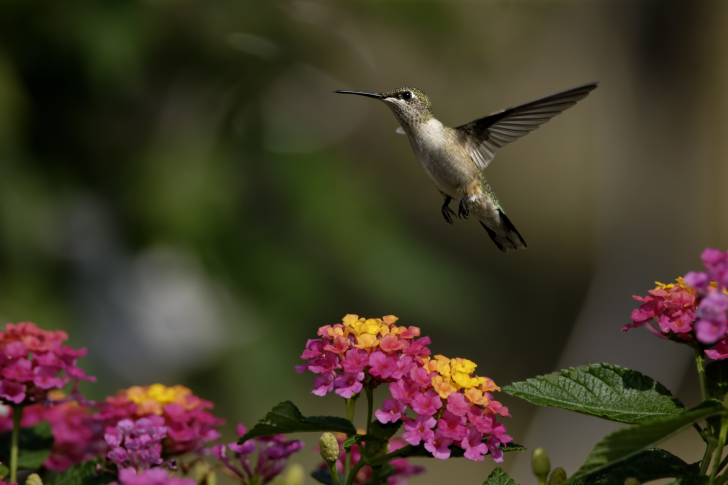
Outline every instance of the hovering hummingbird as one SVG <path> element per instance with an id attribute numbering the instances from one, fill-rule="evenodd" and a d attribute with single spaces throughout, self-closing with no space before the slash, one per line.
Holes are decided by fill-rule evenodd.
<path id="1" fill-rule="evenodd" d="M 504 251 L 528 247 L 525 242 L 509 219 L 483 175 L 482 171 L 488 166 L 499 149 L 534 130 L 558 114 L 573 106 L 597 87 L 598 83 L 589 83 L 562 91 L 519 105 L 499 111 L 455 128 L 446 127 L 433 116 L 431 103 L 424 92 L 411 86 L 405 86 L 383 93 L 341 90 L 333 91 L 337 93 L 361 95 L 381 100 L 390 108 L 400 125 L 396 132 L 407 135 L 416 158 L 445 199 L 441 211 L 446 221 L 452 225 L 455 214 L 449 204 L 454 199 L 459 201 L 458 217 L 468 218 L 471 213 L 478 219 L 498 248 Z"/>

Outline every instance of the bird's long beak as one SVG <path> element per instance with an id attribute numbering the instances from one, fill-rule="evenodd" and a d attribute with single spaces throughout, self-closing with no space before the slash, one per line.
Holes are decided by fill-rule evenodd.
<path id="1" fill-rule="evenodd" d="M 370 97 L 377 99 L 383 99 L 386 97 L 379 93 L 369 92 L 356 91 L 342 90 L 337 90 L 332 92 L 335 92 L 333 93 L 349 94 L 360 95 Z"/>

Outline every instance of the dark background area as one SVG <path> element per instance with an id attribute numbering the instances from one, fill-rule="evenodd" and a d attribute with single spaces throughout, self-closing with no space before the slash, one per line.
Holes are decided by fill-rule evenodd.
<path id="1" fill-rule="evenodd" d="M 630 297 L 699 267 L 703 247 L 728 247 L 728 62 L 728 8 L 724 2 L 600 1 L 385 2 L 176 0 L 43 2 L 10 0 L 0 4 L 0 318 L 68 330 L 72 346 L 90 348 L 81 365 L 100 380 L 83 390 L 94 399 L 135 384 L 183 384 L 216 404 L 216 413 L 228 419 L 227 436 L 239 420 L 251 425 L 276 402 L 291 399 L 307 414 L 345 412 L 338 397 L 317 398 L 309 393 L 313 377 L 294 373 L 303 346 L 320 325 L 337 323 L 346 312 L 372 317 L 394 314 L 431 337 L 433 352 L 470 359 L 500 385 L 564 367 L 602 360 L 637 367 L 687 395 L 692 387 L 686 353 L 641 333 L 619 333 L 636 304 Z M 440 213 L 441 198 L 415 160 L 390 111 L 375 100 L 334 95 L 332 89 L 382 91 L 410 83 L 429 93 L 437 118 L 452 127 L 497 110 L 589 81 L 602 82 L 589 97 L 524 139 L 500 151 L 485 175 L 530 249 L 503 255 L 474 220 L 446 224 Z M 533 434 L 534 407 L 499 395 L 515 416 L 505 423 L 517 442 L 554 450 L 557 466 L 585 455 L 595 440 L 583 429 L 577 455 L 559 454 L 559 436 Z M 467 480 L 483 480 L 493 465 L 426 461 L 433 472 L 415 483 L 440 483 L 457 470 Z M 317 458 L 309 448 L 303 461 L 308 468 Z"/>

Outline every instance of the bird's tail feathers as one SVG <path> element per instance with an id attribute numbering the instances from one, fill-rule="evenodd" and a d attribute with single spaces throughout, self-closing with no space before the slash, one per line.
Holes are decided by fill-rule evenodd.
<path id="1" fill-rule="evenodd" d="M 481 221 L 479 221 L 495 244 L 501 251 L 506 252 L 510 249 L 517 250 L 515 249 L 527 248 L 527 245 L 522 237 L 515 227 L 505 214 L 505 213 L 499 210 L 500 224 L 497 231 L 490 228 Z"/>

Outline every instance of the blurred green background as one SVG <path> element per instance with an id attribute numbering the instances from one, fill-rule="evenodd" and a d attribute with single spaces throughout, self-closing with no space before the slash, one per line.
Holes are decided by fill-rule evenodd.
<path id="1" fill-rule="evenodd" d="M 121 0 L 60 2 L 6 0 L 0 4 L 0 317 L 8 322 L 32 320 L 44 328 L 69 330 L 71 345 L 90 348 L 82 365 L 100 381 L 83 389 L 93 399 L 134 384 L 184 384 L 216 404 L 216 413 L 228 419 L 227 437 L 238 420 L 250 425 L 276 402 L 294 399 L 305 413 L 344 413 L 343 401 L 310 395 L 312 376 L 294 373 L 302 348 L 319 326 L 336 323 L 346 312 L 371 317 L 393 314 L 431 336 L 433 352 L 469 358 L 500 385 L 566 366 L 604 360 L 641 369 L 690 397 L 689 355 L 643 333 L 620 334 L 635 304 L 630 295 L 645 294 L 655 280 L 668 281 L 700 266 L 698 255 L 705 246 L 728 247 L 728 6 L 725 2 L 615 1 L 379 1 Z M 441 198 L 415 160 L 390 111 L 372 99 L 332 95 L 334 89 L 382 91 L 410 83 L 429 93 L 438 119 L 453 127 L 491 112 L 588 81 L 601 81 L 598 91 L 526 138 L 502 150 L 485 175 L 530 249 L 503 255 L 474 220 L 446 224 L 440 213 Z M 565 435 L 543 431 L 532 407 L 502 395 L 515 417 L 505 423 L 518 443 L 553 450 L 552 463 L 569 466 L 587 453 L 594 441 L 584 424 L 569 442 L 578 452 L 559 451 Z M 464 482 L 483 480 L 494 464 L 425 461 L 432 473 L 414 483 L 441 483 L 457 471 Z M 505 469 L 525 477 L 525 464 L 507 455 Z M 309 447 L 300 460 L 309 467 L 318 460 Z"/>

